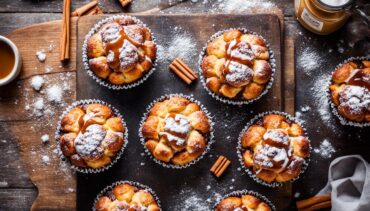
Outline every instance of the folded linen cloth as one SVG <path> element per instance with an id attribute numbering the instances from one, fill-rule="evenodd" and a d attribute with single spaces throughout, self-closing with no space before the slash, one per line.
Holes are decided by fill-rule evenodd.
<path id="1" fill-rule="evenodd" d="M 332 211 L 345 211 L 349 210 L 354 211 L 370 211 L 370 164 L 359 155 L 351 155 L 347 156 L 339 157 L 332 161 L 329 168 L 328 181 L 327 185 L 316 195 L 331 193 Z"/>

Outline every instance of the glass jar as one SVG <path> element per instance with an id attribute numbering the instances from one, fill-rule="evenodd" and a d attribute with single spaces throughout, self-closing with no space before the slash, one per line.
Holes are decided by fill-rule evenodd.
<path id="1" fill-rule="evenodd" d="M 295 15 L 299 22 L 307 29 L 314 33 L 322 35 L 326 35 L 331 33 L 337 30 L 343 26 L 349 18 L 351 14 L 349 10 L 354 0 L 295 0 L 294 4 L 295 8 Z"/>

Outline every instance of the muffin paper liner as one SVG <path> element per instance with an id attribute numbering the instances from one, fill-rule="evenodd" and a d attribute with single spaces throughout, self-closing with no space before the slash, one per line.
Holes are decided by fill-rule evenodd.
<path id="1" fill-rule="evenodd" d="M 114 114 L 115 115 L 120 118 L 125 129 L 124 138 L 123 136 L 124 142 L 120 151 L 116 154 L 115 158 L 107 165 L 97 169 L 94 169 L 90 167 L 83 168 L 76 166 L 71 163 L 70 158 L 65 156 L 61 153 L 60 152 L 61 159 L 66 160 L 70 163 L 72 169 L 78 172 L 87 174 L 90 173 L 99 173 L 104 171 L 108 169 L 112 166 L 119 160 L 125 149 L 128 143 L 128 130 L 127 125 L 118 110 L 109 104 L 103 101 L 96 99 L 85 99 L 87 100 L 82 100 L 76 101 L 66 108 L 65 110 L 59 118 L 56 131 L 55 134 L 55 139 L 58 143 L 58 150 L 61 152 L 61 147 L 59 142 L 61 137 L 63 134 L 61 124 L 62 118 L 66 115 L 74 108 L 78 106 L 87 105 L 95 103 L 97 103 L 105 105 L 112 109 L 112 110 Z"/>
<path id="2" fill-rule="evenodd" d="M 268 92 L 268 91 L 272 86 L 274 80 L 274 76 L 276 71 L 276 61 L 275 56 L 268 42 L 260 35 L 255 32 L 249 30 L 245 28 L 231 28 L 223 30 L 217 32 L 209 38 L 202 50 L 199 56 L 198 66 L 198 70 L 200 77 L 201 82 L 205 90 L 214 98 L 224 103 L 235 105 L 244 105 L 252 103 L 258 100 Z M 272 71 L 272 73 L 269 82 L 266 83 L 264 89 L 259 96 L 253 99 L 249 100 L 236 99 L 232 99 L 222 96 L 218 95 L 210 90 L 206 85 L 206 79 L 203 75 L 203 71 L 201 66 L 203 58 L 207 55 L 206 54 L 207 45 L 216 38 L 229 30 L 240 30 L 241 32 L 256 35 L 263 39 L 264 40 L 269 51 L 270 57 L 268 61 L 271 67 Z"/>
<path id="3" fill-rule="evenodd" d="M 366 60 L 370 60 L 370 56 L 364 56 L 362 57 L 351 57 L 345 60 L 341 63 L 336 66 L 334 71 L 331 73 L 330 78 L 327 83 L 326 90 L 326 94 L 333 114 L 339 118 L 341 124 L 344 125 L 350 126 L 363 128 L 364 127 L 368 127 L 370 126 L 370 122 L 358 122 L 352 121 L 339 114 L 338 110 L 338 106 L 332 101 L 331 97 L 331 93 L 329 87 L 331 86 L 333 82 L 332 80 L 332 76 L 336 70 L 346 63 L 353 61 L 359 61 Z"/>
<path id="4" fill-rule="evenodd" d="M 261 194 L 257 192 L 249 190 L 236 190 L 238 191 L 234 191 L 224 196 L 214 205 L 213 210 L 215 210 L 218 204 L 224 199 L 230 197 L 241 197 L 243 195 L 252 195 L 256 197 L 264 202 L 269 205 L 272 211 L 276 211 L 276 207 L 274 205 L 268 198 Z"/>
<path id="5" fill-rule="evenodd" d="M 178 169 L 183 169 L 188 167 L 196 163 L 201 159 L 202 159 L 207 152 L 209 152 L 211 146 L 214 141 L 214 131 L 213 133 L 214 123 L 211 116 L 211 115 L 203 104 L 196 100 L 192 97 L 187 95 L 181 94 L 167 94 L 169 95 L 164 95 L 158 98 L 150 103 L 146 110 L 146 112 L 142 118 L 140 125 L 139 130 L 140 141 L 144 148 L 147 155 L 158 164 L 162 166 L 167 168 Z M 164 101 L 165 100 L 170 98 L 173 97 L 181 97 L 186 99 L 197 104 L 201 107 L 201 109 L 206 115 L 210 124 L 210 131 L 207 142 L 206 147 L 202 154 L 194 160 L 184 165 L 178 165 L 170 163 L 166 163 L 155 158 L 151 153 L 145 146 L 146 140 L 145 142 L 145 138 L 142 133 L 142 128 L 145 121 L 146 120 L 151 109 L 154 105 L 155 103 Z"/>
<path id="6" fill-rule="evenodd" d="M 87 55 L 87 43 L 90 37 L 94 35 L 103 25 L 111 21 L 121 18 L 131 18 L 138 24 L 142 25 L 146 27 L 150 30 L 150 28 L 145 25 L 142 21 L 135 17 L 126 15 L 114 15 L 107 18 L 101 20 L 96 24 L 94 26 L 85 37 L 85 39 L 82 48 L 82 59 L 85 71 L 86 71 L 88 75 L 94 79 L 99 85 L 106 87 L 110 89 L 115 90 L 130 89 L 137 86 L 141 84 L 156 70 L 157 64 L 157 60 L 156 58 L 153 62 L 152 68 L 140 78 L 138 80 L 131 83 L 126 84 L 118 85 L 113 84 L 106 80 L 99 77 L 91 70 L 90 71 L 89 62 L 88 64 L 89 59 Z M 157 46 L 156 42 L 156 39 L 151 31 L 152 39 L 152 40 Z"/>
<path id="7" fill-rule="evenodd" d="M 237 153 L 241 166 L 250 177 L 255 181 L 260 184 L 270 187 L 274 188 L 277 187 L 281 187 L 284 183 L 293 182 L 295 181 L 304 173 L 308 166 L 310 161 L 310 156 L 304 159 L 303 165 L 302 165 L 300 174 L 296 177 L 286 182 L 273 182 L 269 183 L 257 177 L 255 173 L 250 169 L 244 165 L 244 162 L 242 154 L 244 150 L 244 149 L 241 144 L 241 138 L 242 136 L 249 128 L 251 126 L 261 119 L 266 115 L 271 114 L 276 114 L 281 115 L 285 117 L 290 121 L 299 124 L 302 128 L 306 137 L 308 137 L 306 129 L 305 129 L 300 121 L 294 117 L 284 112 L 276 111 L 271 111 L 267 112 L 264 112 L 257 115 L 249 121 L 242 131 L 241 132 L 238 139 L 237 152 Z M 312 147 L 310 143 L 310 154 L 311 156 Z"/>
<path id="8" fill-rule="evenodd" d="M 155 192 L 149 187 L 140 183 L 131 181 L 118 181 L 104 188 L 97 196 L 94 201 L 94 203 L 92 209 L 94 211 L 96 211 L 95 206 L 101 196 L 103 196 L 109 191 L 113 190 L 113 188 L 119 185 L 124 184 L 128 184 L 147 191 L 152 195 L 158 205 L 160 209 L 160 211 L 162 211 L 160 201 Z"/>

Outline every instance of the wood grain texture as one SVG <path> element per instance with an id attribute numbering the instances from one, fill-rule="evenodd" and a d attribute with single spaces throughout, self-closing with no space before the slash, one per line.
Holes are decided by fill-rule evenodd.
<path id="1" fill-rule="evenodd" d="M 283 62 L 284 80 L 283 78 L 284 84 L 284 111 L 294 116 L 295 116 L 295 68 L 294 47 L 294 41 L 291 39 L 285 39 L 284 42 L 284 58 Z"/>
<path id="2" fill-rule="evenodd" d="M 36 192 L 31 189 L 0 189 L 0 197 L 1 201 L 0 206 L 0 210 L 9 211 L 7 210 L 20 211 L 29 210 L 37 194 L 37 192 Z"/>
<path id="3" fill-rule="evenodd" d="M 35 25 L 14 31 L 7 36 L 14 41 L 20 50 L 23 60 L 23 64 L 22 71 L 17 81 L 0 88 L 0 95 L 2 103 L 0 107 L 0 121 L 3 121 L 9 133 L 13 135 L 14 139 L 18 141 L 20 152 L 20 158 L 32 181 L 38 189 L 38 196 L 32 206 L 32 210 L 56 210 L 60 209 L 71 210 L 75 209 L 76 205 L 76 198 L 75 191 L 76 183 L 75 176 L 67 165 L 67 168 L 55 152 L 56 144 L 53 138 L 55 129 L 55 125 L 62 111 L 64 106 L 69 104 L 77 98 L 75 94 L 76 66 L 76 56 L 75 51 L 70 52 L 73 58 L 67 65 L 63 65 L 59 62 L 58 55 L 58 47 L 48 50 L 50 45 L 58 46 L 60 27 L 60 21 L 54 21 Z M 65 83 L 66 90 L 63 97 L 63 104 L 53 105 L 52 114 L 38 117 L 28 113 L 25 108 L 32 105 L 34 99 L 41 97 L 45 97 L 43 93 L 36 92 L 31 88 L 30 82 L 33 75 L 42 75 L 48 85 L 57 84 L 62 78 L 66 78 Z M 76 49 L 76 19 L 72 19 L 71 48 Z M 45 49 L 47 57 L 45 63 L 40 63 L 35 56 L 36 50 Z M 41 142 L 40 137 L 47 133 L 51 138 L 50 143 L 45 145 Z M 53 69 L 48 72 L 45 71 L 46 66 L 51 67 Z M 48 156 L 49 162 L 43 161 L 43 156 Z"/>

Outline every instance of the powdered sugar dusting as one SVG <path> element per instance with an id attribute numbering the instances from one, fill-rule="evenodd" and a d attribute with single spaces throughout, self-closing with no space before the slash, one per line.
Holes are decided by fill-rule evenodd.
<path id="1" fill-rule="evenodd" d="M 173 60 L 178 57 L 182 59 L 187 62 L 190 62 L 193 57 L 198 54 L 197 49 L 196 43 L 197 43 L 194 38 L 191 34 L 180 27 L 173 27 L 173 31 L 172 35 L 173 37 L 169 40 L 162 43 L 167 43 L 164 45 L 159 45 L 157 46 L 158 56 L 157 58 L 160 63 L 163 62 L 169 62 Z"/>
<path id="2" fill-rule="evenodd" d="M 43 77 L 39 76 L 34 76 L 31 80 L 31 84 L 34 90 L 39 91 L 44 83 Z"/>
<path id="3" fill-rule="evenodd" d="M 209 211 L 217 201 L 221 200 L 222 196 L 218 193 L 213 191 L 207 191 L 208 195 L 203 193 L 200 193 L 195 190 L 188 187 L 186 187 L 181 190 L 176 198 L 178 201 L 178 203 L 174 203 L 170 206 L 168 210 L 185 211 L 193 210 L 196 211 Z M 208 190 L 208 185 L 207 188 Z"/>
<path id="4" fill-rule="evenodd" d="M 76 138 L 74 144 L 75 142 L 75 148 L 77 153 L 82 156 L 91 156 L 93 152 L 101 153 L 103 152 L 98 150 L 104 150 L 101 148 L 99 148 L 106 134 L 106 132 L 102 126 L 100 125 L 94 124 L 87 127 L 85 132 L 84 133 L 80 132 Z"/>
<path id="5" fill-rule="evenodd" d="M 314 71 L 318 69 L 321 65 L 321 59 L 318 53 L 314 50 L 307 46 L 299 56 L 298 60 L 298 64 L 307 75 L 311 76 Z"/>
<path id="6" fill-rule="evenodd" d="M 326 158 L 331 158 L 333 153 L 337 152 L 336 151 L 334 147 L 333 147 L 328 139 L 324 139 L 320 144 L 321 145 L 317 148 L 316 149 L 315 147 L 313 151 L 321 156 L 321 157 Z"/>
<path id="7" fill-rule="evenodd" d="M 269 1 L 265 0 L 224 0 L 218 2 L 222 2 L 218 5 L 218 9 L 221 11 L 228 13 L 237 12 L 241 12 L 252 9 L 257 9 L 261 10 L 265 9 L 269 9 L 276 6 L 275 4 Z"/>
<path id="8" fill-rule="evenodd" d="M 59 103 L 61 103 L 63 99 L 62 100 L 63 94 L 63 90 L 61 86 L 57 85 L 53 85 L 49 87 L 48 87 L 46 91 L 47 93 L 47 97 L 50 102 Z"/>

